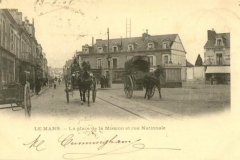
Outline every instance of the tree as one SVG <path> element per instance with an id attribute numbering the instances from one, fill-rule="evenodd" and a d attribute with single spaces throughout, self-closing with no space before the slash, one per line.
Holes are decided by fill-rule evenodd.
<path id="1" fill-rule="evenodd" d="M 203 64 L 202 58 L 201 58 L 200 54 L 199 54 L 195 63 L 195 66 L 202 66 Z"/>

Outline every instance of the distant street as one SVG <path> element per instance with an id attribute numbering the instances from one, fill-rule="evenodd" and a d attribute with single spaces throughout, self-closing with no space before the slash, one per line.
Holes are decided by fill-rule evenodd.
<path id="1" fill-rule="evenodd" d="M 159 99 L 157 89 L 152 99 L 148 100 L 144 99 L 144 91 L 134 91 L 132 99 L 127 99 L 123 90 L 123 84 L 113 84 L 111 89 L 98 89 L 97 94 L 96 102 L 92 104 L 88 108 L 87 104 L 81 105 L 78 90 L 75 90 L 73 96 L 70 93 L 70 101 L 68 105 L 66 101 L 65 87 L 63 82 L 55 88 L 45 88 L 40 95 L 34 95 L 32 98 L 32 119 L 44 116 L 49 116 L 53 118 L 60 118 L 65 117 L 69 119 L 76 118 L 80 118 L 86 120 L 93 120 L 99 118 L 110 120 L 122 119 L 127 120 L 135 120 L 140 119 L 144 120 L 168 118 L 178 119 L 187 116 L 203 116 L 206 114 L 212 114 L 230 110 L 230 85 L 214 85 L 192 84 L 183 84 L 183 88 L 162 88 L 162 100 Z M 24 109 L 14 112 L 10 109 L 0 110 L 0 114 L 5 114 L 14 118 L 19 117 L 24 117 Z"/>

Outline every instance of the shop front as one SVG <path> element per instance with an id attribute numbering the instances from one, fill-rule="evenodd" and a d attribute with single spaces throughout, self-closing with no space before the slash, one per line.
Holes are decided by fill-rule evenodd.
<path id="1" fill-rule="evenodd" d="M 207 66 L 206 73 L 205 71 L 206 79 L 206 83 L 217 84 L 230 84 L 230 66 Z"/>

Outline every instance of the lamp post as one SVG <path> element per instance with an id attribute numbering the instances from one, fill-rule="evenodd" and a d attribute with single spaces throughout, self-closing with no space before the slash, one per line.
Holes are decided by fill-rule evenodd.
<path id="1" fill-rule="evenodd" d="M 112 81 L 111 76 L 110 64 L 112 56 L 111 58 L 110 54 L 109 53 L 107 57 L 108 65 L 108 75 L 107 75 L 109 80 L 108 81 L 108 87 L 111 88 L 111 79 Z"/>

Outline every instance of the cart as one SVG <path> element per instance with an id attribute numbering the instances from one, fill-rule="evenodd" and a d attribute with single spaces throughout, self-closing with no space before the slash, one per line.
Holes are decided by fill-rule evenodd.
<path id="1" fill-rule="evenodd" d="M 78 81 L 80 75 L 81 77 L 82 72 L 83 72 L 81 68 L 78 66 L 70 65 L 72 66 L 66 66 L 64 70 L 64 74 L 65 88 L 67 103 L 69 103 L 69 101 L 70 93 L 73 97 L 74 91 L 75 90 L 79 90 L 80 92 Z M 97 83 L 96 79 L 93 75 L 92 78 L 92 82 L 90 94 L 92 98 L 93 103 L 94 103 L 96 99 L 96 95 L 97 87 L 96 89 Z M 87 92 L 86 93 L 87 95 Z"/>
<path id="2" fill-rule="evenodd" d="M 3 105 L 9 104 L 12 106 L 2 107 L 0 109 L 5 109 L 12 108 L 13 111 L 19 111 L 13 109 L 17 107 L 22 107 L 25 111 L 25 115 L 26 117 L 30 117 L 31 115 L 31 99 L 30 90 L 30 86 L 28 82 L 23 87 L 21 84 L 13 82 L 12 82 L 0 86 L 0 106 Z M 13 106 L 13 104 L 16 104 L 16 106 Z"/>
<path id="3" fill-rule="evenodd" d="M 150 60 L 148 56 L 144 55 L 139 55 L 132 57 L 133 58 L 125 62 L 125 67 L 124 86 L 124 91 L 127 98 L 132 98 L 133 92 L 135 90 L 143 90 L 144 86 L 144 77 L 149 74 L 150 68 Z M 154 95 L 155 89 L 155 87 L 153 87 L 151 91 L 147 93 L 150 98 Z"/>

